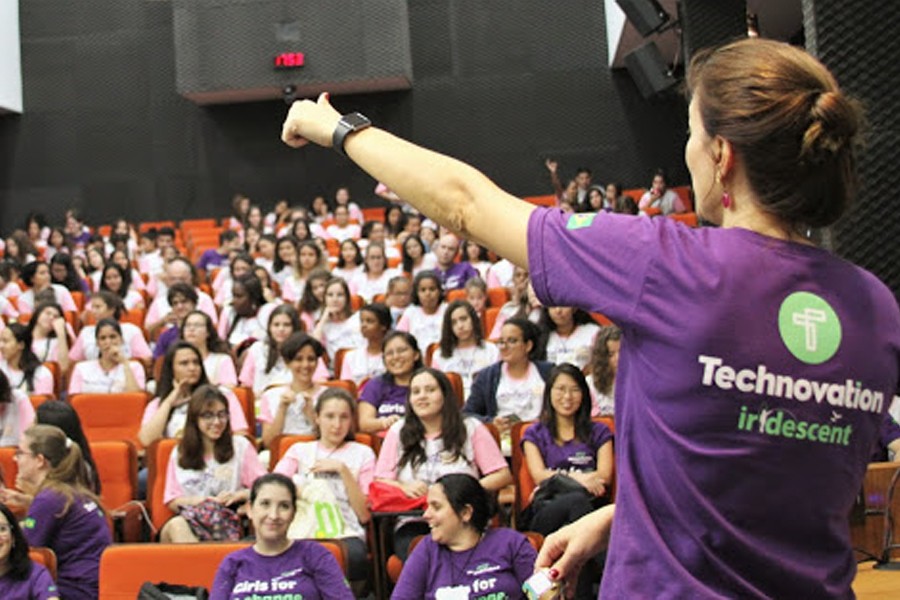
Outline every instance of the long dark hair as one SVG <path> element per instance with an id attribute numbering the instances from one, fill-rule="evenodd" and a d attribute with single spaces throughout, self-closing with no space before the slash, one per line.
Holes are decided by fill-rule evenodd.
<path id="1" fill-rule="evenodd" d="M 125 311 L 125 307 L 121 297 L 110 291 L 106 290 L 101 290 L 92 294 L 92 298 L 100 298 L 106 306 L 113 311 L 113 316 L 117 321 L 120 320 Z"/>
<path id="2" fill-rule="evenodd" d="M 414 379 L 423 374 L 429 374 L 437 381 L 443 400 L 441 412 L 441 440 L 445 451 L 456 460 L 462 457 L 467 437 L 467 432 L 461 412 L 450 381 L 442 371 L 428 367 L 415 370 L 410 381 L 410 391 Z M 403 424 L 400 431 L 401 454 L 398 463 L 398 469 L 409 463 L 413 469 L 427 461 L 425 450 L 425 427 L 410 405 L 410 393 L 407 398 L 407 404 Z"/>
<path id="3" fill-rule="evenodd" d="M 115 263 L 109 262 L 103 268 L 101 274 L 99 288 L 102 291 L 107 291 L 123 298 L 127 296 L 131 282 L 131 275 L 130 270 L 123 269 L 122 267 Z M 117 291 L 110 290 L 105 281 L 105 274 L 111 270 L 115 270 L 120 274 L 122 281 L 120 289 Z"/>
<path id="4" fill-rule="evenodd" d="M 412 285 L 412 303 L 418 306 L 422 306 L 418 294 L 418 288 L 422 281 L 429 279 L 435 282 L 438 289 L 439 295 L 438 304 L 444 301 L 444 292 L 443 285 L 440 278 L 436 272 L 432 270 L 425 270 L 420 272 L 414 277 Z"/>
<path id="5" fill-rule="evenodd" d="M 339 251 L 337 257 L 336 267 L 343 269 L 350 267 L 348 266 L 343 256 L 342 250 L 345 244 L 350 244 L 354 246 L 356 254 L 352 265 L 357 267 L 363 263 L 363 258 L 362 253 L 356 241 L 350 238 L 349 238 L 341 242 Z"/>
<path id="6" fill-rule="evenodd" d="M 162 400 L 166 398 L 172 391 L 174 386 L 174 359 L 177 352 L 184 349 L 192 351 L 196 356 L 200 363 L 201 373 L 200 378 L 192 391 L 196 391 L 199 387 L 208 383 L 208 379 L 203 366 L 203 359 L 199 350 L 192 344 L 184 340 L 177 340 L 170 348 L 167 352 L 163 361 L 159 380 L 157 384 L 157 396 Z"/>
<path id="7" fill-rule="evenodd" d="M 203 317 L 207 335 L 207 348 L 209 352 L 220 353 L 229 353 L 230 349 L 226 341 L 221 339 L 210 316 L 201 310 L 195 309 L 188 313 L 182 322 L 180 332 L 180 339 L 184 340 L 184 334 L 185 324 L 190 316 L 198 315 Z"/>
<path id="8" fill-rule="evenodd" d="M 418 235 L 409 235 L 404 241 L 401 247 L 402 260 L 401 263 L 403 272 L 411 274 L 414 267 L 413 258 L 408 255 L 406 246 L 411 240 L 417 243 L 422 250 L 423 257 L 427 252 L 424 243 Z"/>
<path id="9" fill-rule="evenodd" d="M 23 534 L 18 522 L 17 518 L 5 504 L 0 503 L 0 511 L 5 517 L 10 530 L 11 544 L 7 560 L 9 568 L 5 576 L 16 581 L 23 581 L 28 579 L 31 573 L 33 567 L 32 562 L 29 556 L 29 545 Z"/>
<path id="10" fill-rule="evenodd" d="M 322 307 L 322 303 L 314 296 L 312 282 L 321 279 L 325 284 L 332 278 L 332 274 L 327 269 L 321 268 L 317 268 L 310 272 L 305 284 L 304 289 L 298 304 L 299 310 L 303 312 L 312 313 Z"/>
<path id="11" fill-rule="evenodd" d="M 19 368 L 23 373 L 27 391 L 34 392 L 34 379 L 36 371 L 42 364 L 32 349 L 32 339 L 31 330 L 23 324 L 17 323 L 9 323 L 8 328 L 14 337 L 16 342 L 23 345 L 19 360 Z"/>
<path id="12" fill-rule="evenodd" d="M 199 421 L 200 415 L 206 407 L 215 402 L 221 402 L 228 413 L 228 400 L 218 388 L 212 385 L 206 384 L 195 389 L 188 404 L 187 418 L 182 437 L 178 444 L 179 452 L 178 464 L 181 468 L 193 470 L 201 470 L 205 468 L 203 438 L 199 428 Z M 234 455 L 234 448 L 229 414 L 223 433 L 214 443 L 214 458 L 219 464 L 228 462 Z"/>
<path id="13" fill-rule="evenodd" d="M 616 375 L 609 363 L 610 355 L 607 342 L 621 340 L 622 334 L 618 327 L 610 325 L 602 327 L 595 337 L 591 355 L 590 370 L 592 376 L 594 388 L 604 394 L 611 394 Z"/>
<path id="14" fill-rule="evenodd" d="M 287 235 L 278 239 L 275 245 L 275 254 L 274 252 L 272 271 L 274 273 L 278 273 L 287 267 L 293 268 L 293 265 L 287 265 L 280 257 L 279 249 L 281 245 L 287 243 L 292 245 L 295 251 L 296 259 L 299 259 L 299 241 L 292 235 Z"/>
<path id="15" fill-rule="evenodd" d="M 304 328 L 298 312 L 295 307 L 289 304 L 282 304 L 277 307 L 271 312 L 266 329 L 267 358 L 264 372 L 267 374 L 274 368 L 278 360 L 280 353 L 278 345 L 269 333 L 272 324 L 275 317 L 282 315 L 287 315 L 291 321 L 293 332 L 303 332 Z"/>
<path id="16" fill-rule="evenodd" d="M 92 455 L 90 446 L 83 430 L 79 416 L 71 405 L 62 401 L 53 400 L 42 403 L 36 410 L 35 422 L 39 424 L 53 425 L 59 428 L 80 447 L 84 461 L 90 466 L 91 486 L 95 494 L 101 494 L 101 484 L 97 467 Z"/>
<path id="17" fill-rule="evenodd" d="M 450 358 L 458 345 L 459 340 L 453 332 L 452 321 L 452 313 L 459 308 L 464 308 L 468 314 L 472 322 L 473 332 L 477 347 L 483 346 L 483 341 L 484 335 L 481 321 L 476 311 L 468 301 L 462 300 L 454 300 L 447 308 L 444 314 L 440 344 L 440 350 L 442 358 Z"/>
<path id="18" fill-rule="evenodd" d="M 71 292 L 76 291 L 83 291 L 80 280 L 74 266 L 71 255 L 63 253 L 54 254 L 49 263 L 50 266 L 57 264 L 64 266 L 66 270 L 66 275 L 63 281 L 54 283 L 59 283 Z M 51 282 L 52 280 L 52 269 L 51 267 Z"/>
<path id="19" fill-rule="evenodd" d="M 553 439 L 559 442 L 559 433 L 557 425 L 557 415 L 551 401 L 552 388 L 556 380 L 563 375 L 567 375 L 573 379 L 581 392 L 581 402 L 574 416 L 574 428 L 575 438 L 584 443 L 589 443 L 592 429 L 591 412 L 591 396 L 585 377 L 580 369 L 569 363 L 563 363 L 552 368 L 545 384 L 543 396 L 543 403 L 540 420 L 549 430 Z"/>
<path id="20" fill-rule="evenodd" d="M 512 325 L 519 329 L 523 337 L 523 343 L 532 342 L 532 348 L 527 357 L 531 360 L 543 360 L 546 354 L 544 345 L 540 330 L 536 325 L 526 318 L 515 317 L 509 319 L 504 322 L 503 326 Z"/>
<path id="21" fill-rule="evenodd" d="M 243 287 L 256 314 L 258 314 L 260 307 L 266 303 L 261 282 L 253 273 L 234 278 L 232 282 L 232 286 L 238 285 Z M 225 337 L 227 341 L 243 317 L 235 310 L 232 315 L 232 319 Z"/>
<path id="22" fill-rule="evenodd" d="M 60 317 L 64 316 L 64 312 L 59 304 L 54 301 L 46 301 L 38 303 L 35 307 L 28 323 L 28 330 L 33 342 L 34 336 L 34 330 L 40 317 L 45 310 L 52 309 L 56 310 Z M 57 338 L 56 331 L 51 328 L 45 337 L 52 338 Z"/>
<path id="23" fill-rule="evenodd" d="M 551 307 L 543 306 L 539 317 L 538 326 L 542 331 L 549 332 L 557 331 L 557 325 L 550 316 L 549 311 Z M 573 307 L 573 326 L 576 328 L 582 325 L 595 322 L 589 313 L 582 309 Z"/>

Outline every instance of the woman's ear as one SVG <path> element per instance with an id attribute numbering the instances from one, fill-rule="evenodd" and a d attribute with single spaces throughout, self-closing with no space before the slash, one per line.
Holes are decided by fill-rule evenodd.
<path id="1" fill-rule="evenodd" d="M 459 514 L 460 518 L 463 523 L 467 525 L 471 525 L 471 521 L 474 511 L 472 505 L 466 504 L 462 509 Z"/>
<path id="2" fill-rule="evenodd" d="M 734 167 L 735 152 L 732 144 L 726 139 L 718 135 L 713 139 L 715 157 L 717 169 L 723 179 L 728 179 L 732 172 Z"/>

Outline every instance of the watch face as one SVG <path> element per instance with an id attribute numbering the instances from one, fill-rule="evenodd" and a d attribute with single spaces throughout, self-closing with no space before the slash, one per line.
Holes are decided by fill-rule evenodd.
<path id="1" fill-rule="evenodd" d="M 342 119 L 351 129 L 355 129 L 366 126 L 371 125 L 371 121 L 367 117 L 357 112 L 344 115 Z"/>

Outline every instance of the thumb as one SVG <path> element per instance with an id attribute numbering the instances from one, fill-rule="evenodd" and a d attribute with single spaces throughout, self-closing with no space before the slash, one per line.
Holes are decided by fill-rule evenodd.
<path id="1" fill-rule="evenodd" d="M 330 94 L 327 92 L 323 92 L 318 96 L 317 104 L 321 106 L 331 107 L 330 100 Z"/>

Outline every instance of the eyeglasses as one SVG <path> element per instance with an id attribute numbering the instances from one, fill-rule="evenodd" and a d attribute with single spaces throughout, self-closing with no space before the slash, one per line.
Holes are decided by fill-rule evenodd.
<path id="1" fill-rule="evenodd" d="M 577 396 L 581 396 L 581 389 L 578 387 L 574 387 L 554 386 L 550 389 L 552 393 L 559 396 L 568 395 L 573 397 Z"/>
<path id="2" fill-rule="evenodd" d="M 184 329 L 201 330 L 206 329 L 206 324 L 204 323 L 185 323 L 183 327 Z"/>
<path id="3" fill-rule="evenodd" d="M 204 421 L 227 421 L 229 418 L 229 413 L 226 411 L 215 412 L 217 413 L 209 412 L 204 412 L 199 415 L 199 418 Z"/>
<path id="4" fill-rule="evenodd" d="M 393 349 L 384 353 L 384 358 L 390 358 L 402 355 L 412 351 L 412 347 L 404 347 L 406 348 Z"/>
<path id="5" fill-rule="evenodd" d="M 500 339 L 496 341 L 497 346 L 502 347 L 509 346 L 513 346 L 523 341 L 521 339 L 511 338 L 506 339 Z"/>
<path id="6" fill-rule="evenodd" d="M 14 458 L 18 458 L 24 455 L 34 456 L 35 454 L 32 452 L 24 450 L 17 448 L 14 453 Z"/>

